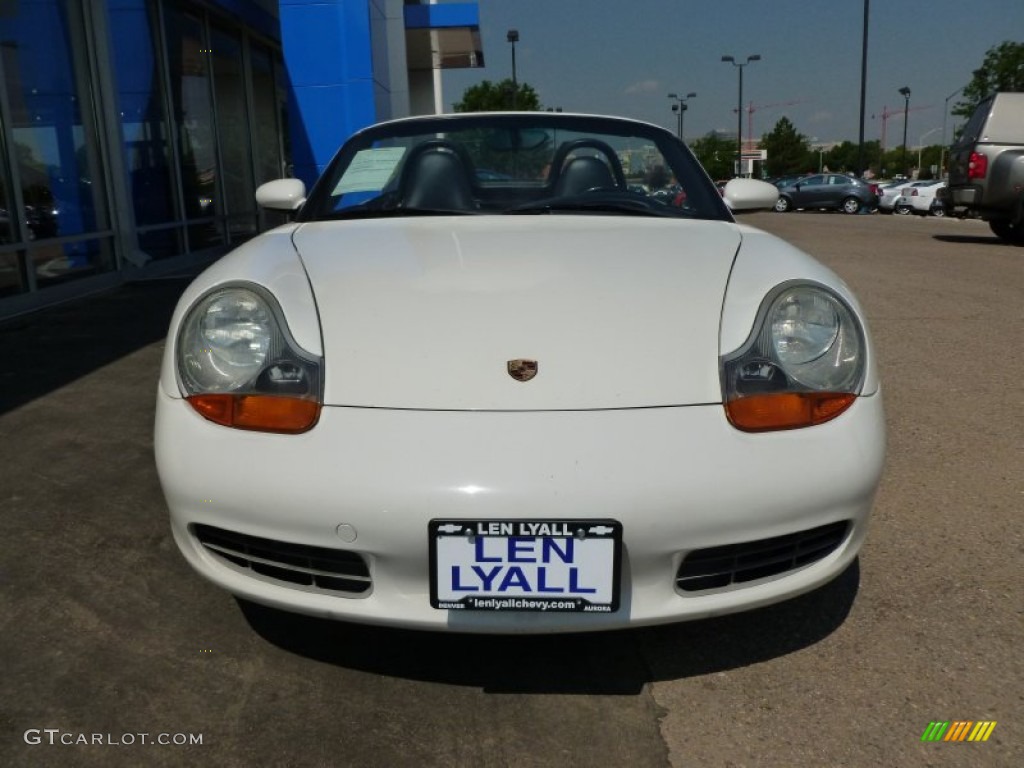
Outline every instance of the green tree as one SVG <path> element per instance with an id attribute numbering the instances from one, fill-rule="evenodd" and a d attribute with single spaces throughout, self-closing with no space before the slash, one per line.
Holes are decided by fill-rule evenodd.
<path id="1" fill-rule="evenodd" d="M 734 161 L 736 149 L 736 143 L 734 139 L 722 137 L 718 132 L 713 131 L 702 137 L 689 143 L 691 149 L 712 179 L 727 179 L 733 176 Z"/>
<path id="2" fill-rule="evenodd" d="M 820 164 L 827 167 L 834 172 L 855 172 L 858 158 L 859 146 L 855 143 L 847 140 L 822 153 Z M 813 150 L 816 155 L 818 150 Z M 816 163 L 815 168 L 819 167 Z"/>
<path id="3" fill-rule="evenodd" d="M 461 100 L 454 105 L 454 111 L 462 112 L 510 111 L 514 109 L 518 111 L 537 111 L 541 109 L 539 98 L 534 88 L 525 82 L 514 85 L 509 77 L 497 83 L 485 80 L 466 89 Z"/>
<path id="4" fill-rule="evenodd" d="M 963 100 L 957 103 L 952 111 L 954 115 L 969 117 L 979 102 L 996 92 L 1024 92 L 1024 43 L 1006 41 L 987 50 L 981 67 L 975 70 L 971 81 L 962 91 Z"/>
<path id="5" fill-rule="evenodd" d="M 837 172 L 855 174 L 858 169 L 858 163 L 860 159 L 860 149 L 858 144 L 847 140 L 824 152 L 820 162 L 832 171 Z M 879 171 L 880 143 L 877 139 L 864 142 L 864 154 L 865 170 L 869 169 L 876 173 Z M 815 151 L 815 168 L 817 168 L 818 159 Z"/>
<path id="6" fill-rule="evenodd" d="M 882 154 L 878 165 L 880 175 L 884 178 L 893 178 L 897 176 L 904 176 L 911 170 L 910 166 L 914 165 L 917 156 L 908 148 L 905 157 L 903 152 L 902 145 L 887 150 Z"/>
<path id="7" fill-rule="evenodd" d="M 799 133 L 788 118 L 782 117 L 776 124 L 772 131 L 763 136 L 760 144 L 761 148 L 767 150 L 767 159 L 765 163 L 765 171 L 768 176 L 779 176 L 787 174 L 803 172 L 817 167 L 817 155 L 812 156 L 807 137 Z"/>

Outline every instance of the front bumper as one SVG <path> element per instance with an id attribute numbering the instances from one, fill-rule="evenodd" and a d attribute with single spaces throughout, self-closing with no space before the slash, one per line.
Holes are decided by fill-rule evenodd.
<path id="1" fill-rule="evenodd" d="M 721 405 L 579 412 L 445 412 L 326 407 L 316 428 L 295 437 L 247 432 L 216 426 L 161 391 L 157 405 L 156 456 L 176 542 L 189 563 L 202 575 L 240 597 L 279 608 L 330 618 L 414 628 L 494 633 L 584 631 L 694 619 L 758 607 L 811 590 L 843 572 L 859 551 L 882 468 L 885 438 L 881 396 L 862 397 L 839 418 L 815 428 L 764 434 L 744 434 L 728 425 Z M 449 611 L 430 606 L 427 527 L 431 518 L 498 519 L 615 519 L 624 525 L 620 609 L 610 614 Z M 196 526 L 210 526 L 252 537 L 357 553 L 366 563 L 371 586 L 351 595 L 282 582 L 233 565 L 200 543 Z M 842 520 L 850 524 L 840 544 L 820 560 L 776 575 L 714 589 L 682 592 L 674 581 L 681 561 L 690 551 L 794 534 Z"/>

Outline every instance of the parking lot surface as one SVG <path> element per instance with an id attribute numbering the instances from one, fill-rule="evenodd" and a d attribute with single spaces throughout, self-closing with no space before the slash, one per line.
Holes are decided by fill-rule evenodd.
<path id="1" fill-rule="evenodd" d="M 858 563 L 832 584 L 790 602 L 745 614 L 637 631 L 577 636 L 500 638 L 427 634 L 322 622 L 242 605 L 190 572 L 171 540 L 152 456 L 153 405 L 164 330 L 184 280 L 141 283 L 0 325 L 0 741 L 0 766 L 88 766 L 1018 766 L 1024 764 L 1024 614 L 1021 519 L 1024 502 L 1024 359 L 1018 351 L 1024 332 L 1024 249 L 1001 244 L 981 221 L 808 213 L 764 214 L 741 219 L 783 236 L 835 269 L 862 299 L 879 352 L 889 431 L 889 458 L 866 546 Z M 922 742 L 930 721 L 996 721 L 986 743 Z"/>

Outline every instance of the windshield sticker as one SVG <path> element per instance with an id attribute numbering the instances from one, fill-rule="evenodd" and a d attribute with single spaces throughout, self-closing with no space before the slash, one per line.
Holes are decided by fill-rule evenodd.
<path id="1" fill-rule="evenodd" d="M 382 190 L 406 151 L 404 147 L 393 147 L 361 150 L 355 156 L 334 190 L 332 194 L 336 195 L 354 192 L 377 191 Z"/>

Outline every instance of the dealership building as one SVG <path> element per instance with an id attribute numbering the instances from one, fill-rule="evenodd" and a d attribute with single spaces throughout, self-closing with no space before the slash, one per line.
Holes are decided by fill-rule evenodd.
<path id="1" fill-rule="evenodd" d="M 0 317 L 14 315 L 130 280 L 164 276 L 204 264 L 277 222 L 256 207 L 253 192 L 261 182 L 293 175 L 311 184 L 348 134 L 380 119 L 442 111 L 441 72 L 443 68 L 483 66 L 477 3 L 377 0 L 0 0 Z"/>

